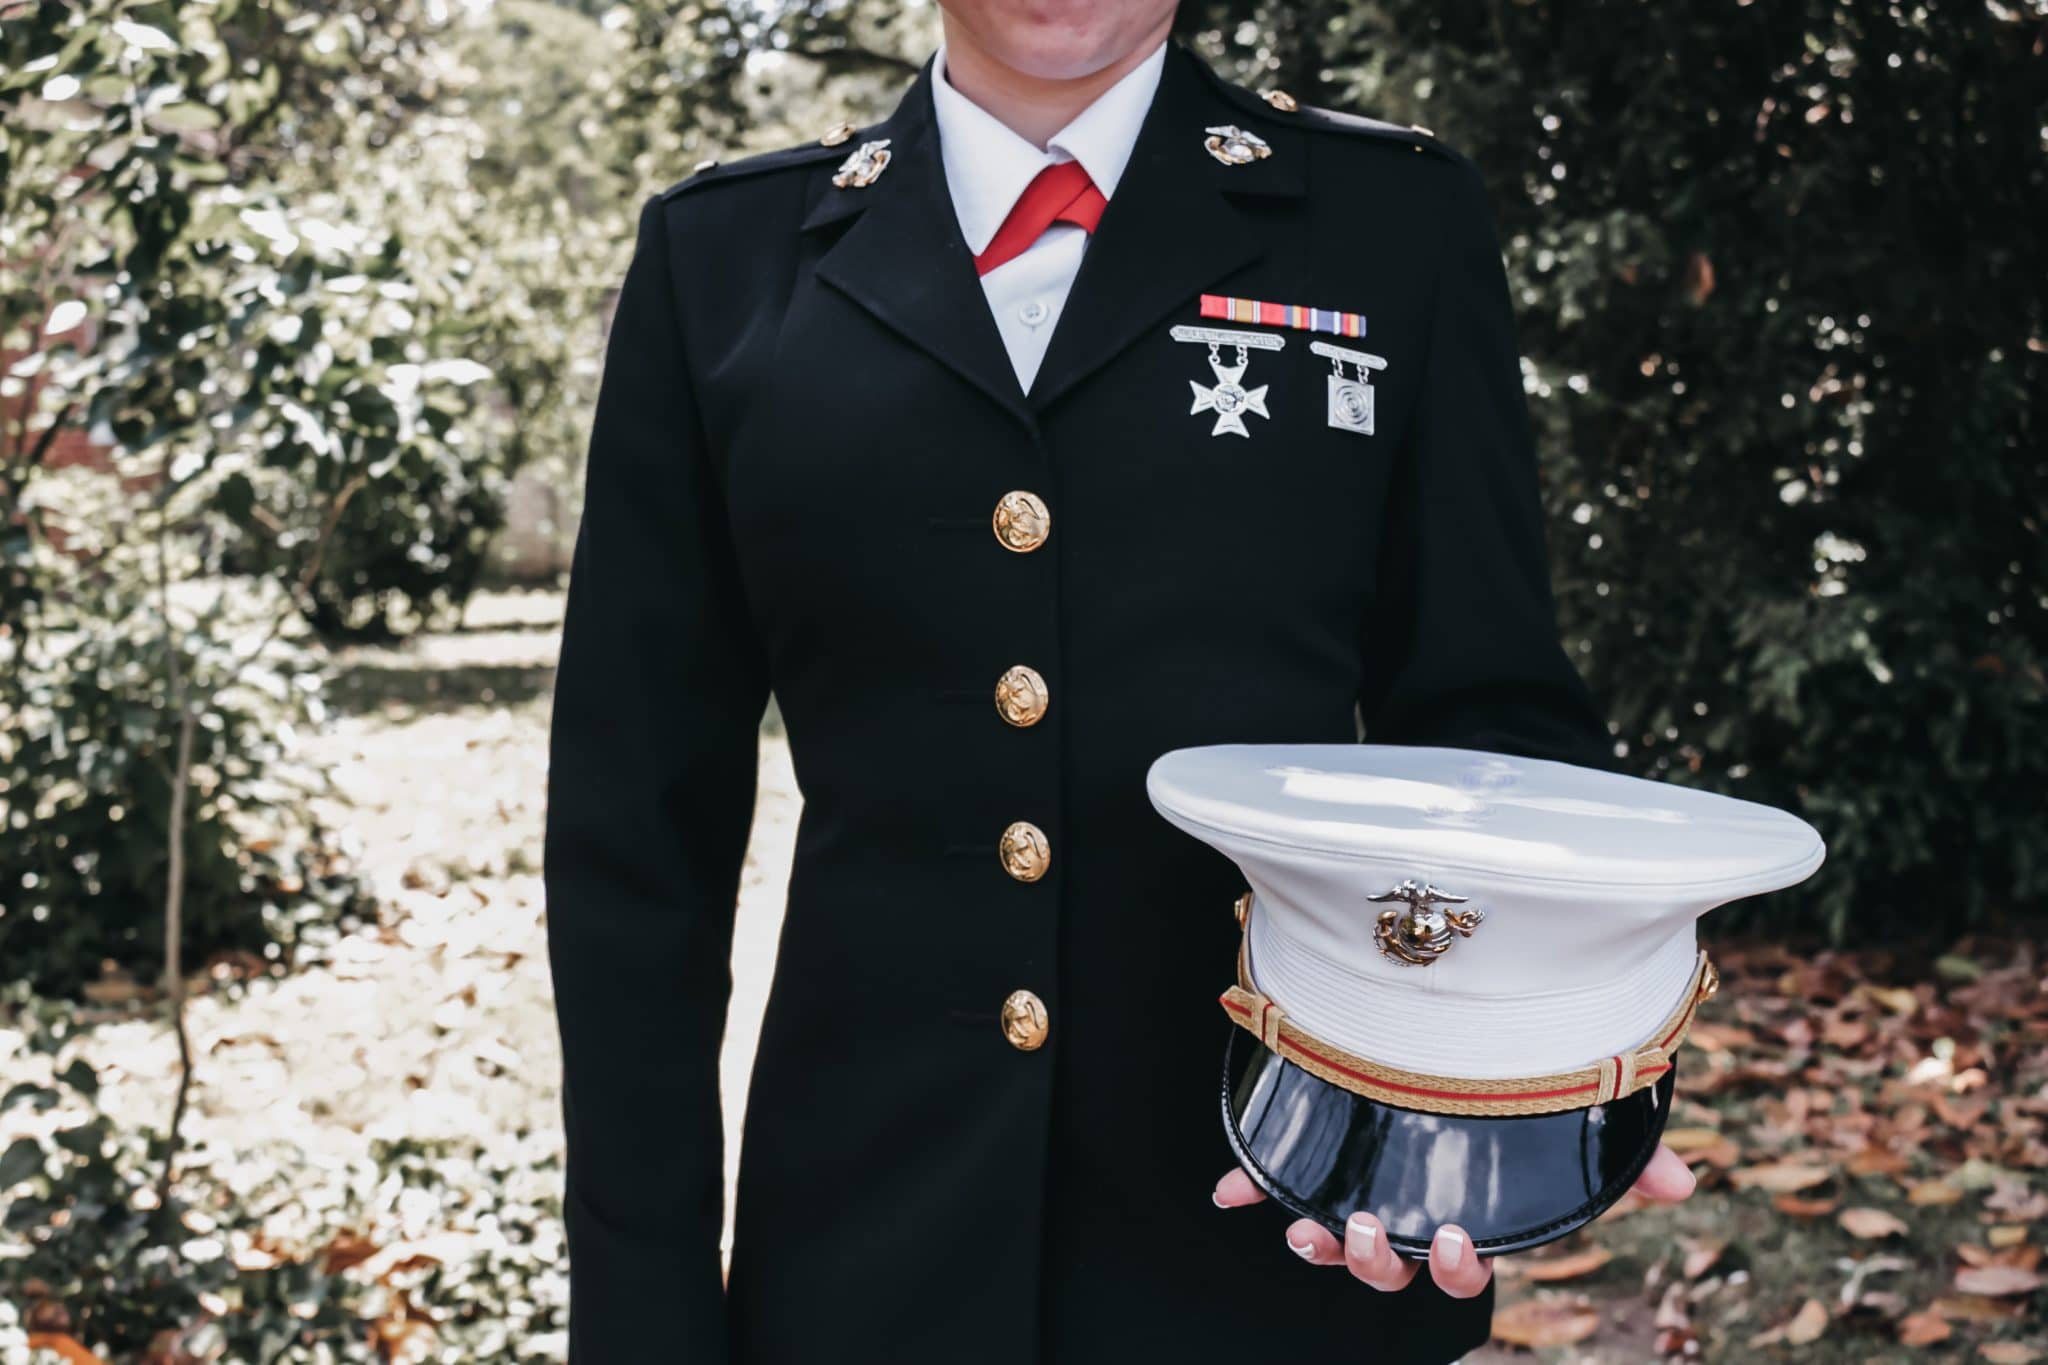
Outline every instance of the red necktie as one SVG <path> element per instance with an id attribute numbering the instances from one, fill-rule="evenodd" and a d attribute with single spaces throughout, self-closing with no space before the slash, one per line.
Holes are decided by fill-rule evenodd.
<path id="1" fill-rule="evenodd" d="M 978 274 L 986 274 L 1026 251 L 1054 222 L 1074 223 L 1092 234 L 1108 203 L 1079 162 L 1069 161 L 1046 167 L 1029 183 L 986 248 L 975 259 Z"/>

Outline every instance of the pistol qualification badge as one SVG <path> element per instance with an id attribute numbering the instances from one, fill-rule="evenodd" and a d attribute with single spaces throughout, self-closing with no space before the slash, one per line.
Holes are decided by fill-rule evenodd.
<path id="1" fill-rule="evenodd" d="M 1250 350 L 1283 350 L 1286 340 L 1274 334 L 1182 325 L 1170 329 L 1174 341 L 1205 344 L 1215 384 L 1209 385 L 1190 379 L 1193 401 L 1189 415 L 1213 412 L 1216 419 L 1210 435 L 1233 434 L 1248 438 L 1250 433 L 1245 421 L 1247 414 L 1271 419 L 1266 403 L 1267 384 L 1247 389 L 1242 382 L 1249 365 Z M 1219 349 L 1226 345 L 1234 348 L 1234 361 L 1226 365 Z"/>
<path id="2" fill-rule="evenodd" d="M 1311 352 L 1332 360 L 1332 371 L 1327 377 L 1327 424 L 1332 428 L 1367 435 L 1374 434 L 1374 391 L 1368 379 L 1372 371 L 1385 369 L 1388 363 L 1385 358 L 1320 341 L 1310 343 Z M 1346 373 L 1347 365 L 1356 368 L 1355 380 Z"/>

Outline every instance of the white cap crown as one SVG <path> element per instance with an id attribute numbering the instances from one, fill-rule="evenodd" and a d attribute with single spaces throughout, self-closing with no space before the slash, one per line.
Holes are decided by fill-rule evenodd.
<path id="1" fill-rule="evenodd" d="M 1255 984 L 1303 1028 L 1329 1043 L 1390 1065 L 1482 1079 L 1566 1070 L 1638 1045 L 1669 1013 L 1692 977 L 1695 919 L 1721 903 L 1799 883 L 1819 866 L 1825 850 L 1815 829 L 1785 811 L 1716 794 L 1559 763 L 1466 750 L 1364 745 L 1231 745 L 1174 751 L 1154 762 L 1147 791 L 1164 817 L 1236 861 L 1254 894 L 1247 952 Z M 1380 917 L 1390 907 L 1435 932 L 1420 950 L 1384 941 Z"/>

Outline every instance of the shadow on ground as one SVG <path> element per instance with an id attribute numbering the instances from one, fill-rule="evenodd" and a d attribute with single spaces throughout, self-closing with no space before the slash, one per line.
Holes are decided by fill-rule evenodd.
<path id="1" fill-rule="evenodd" d="M 326 689 L 329 706 L 343 715 L 398 715 L 425 709 L 445 712 L 470 707 L 490 707 L 521 704 L 546 694 L 552 684 L 554 665 L 482 664 L 451 668 L 393 662 L 382 658 L 342 664 Z"/>

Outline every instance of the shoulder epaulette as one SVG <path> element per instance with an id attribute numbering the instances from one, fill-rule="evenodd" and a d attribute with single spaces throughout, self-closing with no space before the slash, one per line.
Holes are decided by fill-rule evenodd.
<path id="1" fill-rule="evenodd" d="M 1229 82 L 1203 63 L 1199 64 L 1228 100 L 1277 124 L 1376 138 L 1460 162 L 1466 158 L 1437 139 L 1431 130 L 1418 126 L 1404 126 L 1358 115 L 1302 104 L 1285 90 L 1271 89 L 1261 94 Z"/>
<path id="2" fill-rule="evenodd" d="M 850 124 L 841 123 L 828 130 L 818 139 L 790 147 L 754 154 L 725 164 L 713 159 L 699 162 L 689 177 L 662 191 L 660 197 L 665 201 L 701 187 L 756 176 L 768 172 L 845 157 L 843 146 L 852 140 L 858 131 Z"/>

